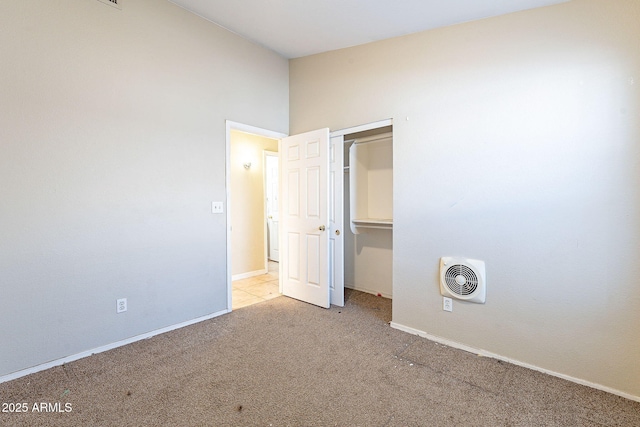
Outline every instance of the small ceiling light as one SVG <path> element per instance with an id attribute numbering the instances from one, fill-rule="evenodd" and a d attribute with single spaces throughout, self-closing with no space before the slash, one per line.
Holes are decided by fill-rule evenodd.
<path id="1" fill-rule="evenodd" d="M 249 170 L 251 166 L 251 162 L 247 162 L 243 164 L 244 168 L 248 170 L 248 168 Z"/>

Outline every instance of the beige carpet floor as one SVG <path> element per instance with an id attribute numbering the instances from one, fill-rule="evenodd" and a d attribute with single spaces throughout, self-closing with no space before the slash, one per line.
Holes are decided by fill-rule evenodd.
<path id="1" fill-rule="evenodd" d="M 391 328 L 391 304 L 389 300 L 357 292 L 347 292 L 347 305 L 343 308 L 333 307 L 327 310 L 282 297 L 237 310 L 230 314 L 15 380 L 0 385 L 0 403 L 27 403 L 27 413 L 0 413 L 0 425 L 5 426 L 640 426 L 640 403 L 635 402 L 523 368 L 443 346 Z M 44 409 L 57 412 L 37 412 L 32 409 L 41 402 L 45 403 Z"/>

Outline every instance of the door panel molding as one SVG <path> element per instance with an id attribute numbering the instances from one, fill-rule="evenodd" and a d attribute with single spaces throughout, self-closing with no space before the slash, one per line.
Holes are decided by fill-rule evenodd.
<path id="1" fill-rule="evenodd" d="M 281 205 L 280 227 L 281 233 L 287 235 L 287 240 L 281 239 L 281 269 L 288 272 L 282 282 L 282 293 L 287 296 L 326 308 L 330 307 L 329 268 L 329 241 L 327 229 L 329 213 L 329 129 L 318 130 L 281 139 L 281 160 L 280 165 L 281 177 L 286 177 L 286 185 L 281 187 L 280 201 Z"/>

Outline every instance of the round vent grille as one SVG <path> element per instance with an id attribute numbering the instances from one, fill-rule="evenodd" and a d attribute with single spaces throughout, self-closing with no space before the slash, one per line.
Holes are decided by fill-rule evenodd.
<path id="1" fill-rule="evenodd" d="M 473 270 L 466 265 L 456 264 L 447 269 L 444 276 L 445 283 L 452 293 L 462 296 L 466 296 L 475 292 L 478 287 L 478 278 Z"/>

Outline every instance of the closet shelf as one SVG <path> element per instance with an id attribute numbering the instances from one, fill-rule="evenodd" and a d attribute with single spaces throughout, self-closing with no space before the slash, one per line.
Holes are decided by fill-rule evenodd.
<path id="1" fill-rule="evenodd" d="M 354 234 L 366 233 L 367 228 L 392 229 L 393 203 L 393 144 L 391 132 L 364 138 L 355 139 L 354 143 L 349 148 L 349 182 L 351 229 Z"/>
<path id="2" fill-rule="evenodd" d="M 373 228 L 386 229 L 391 229 L 393 226 L 393 219 L 366 218 L 361 219 L 352 219 L 353 224 L 357 227 Z"/>

